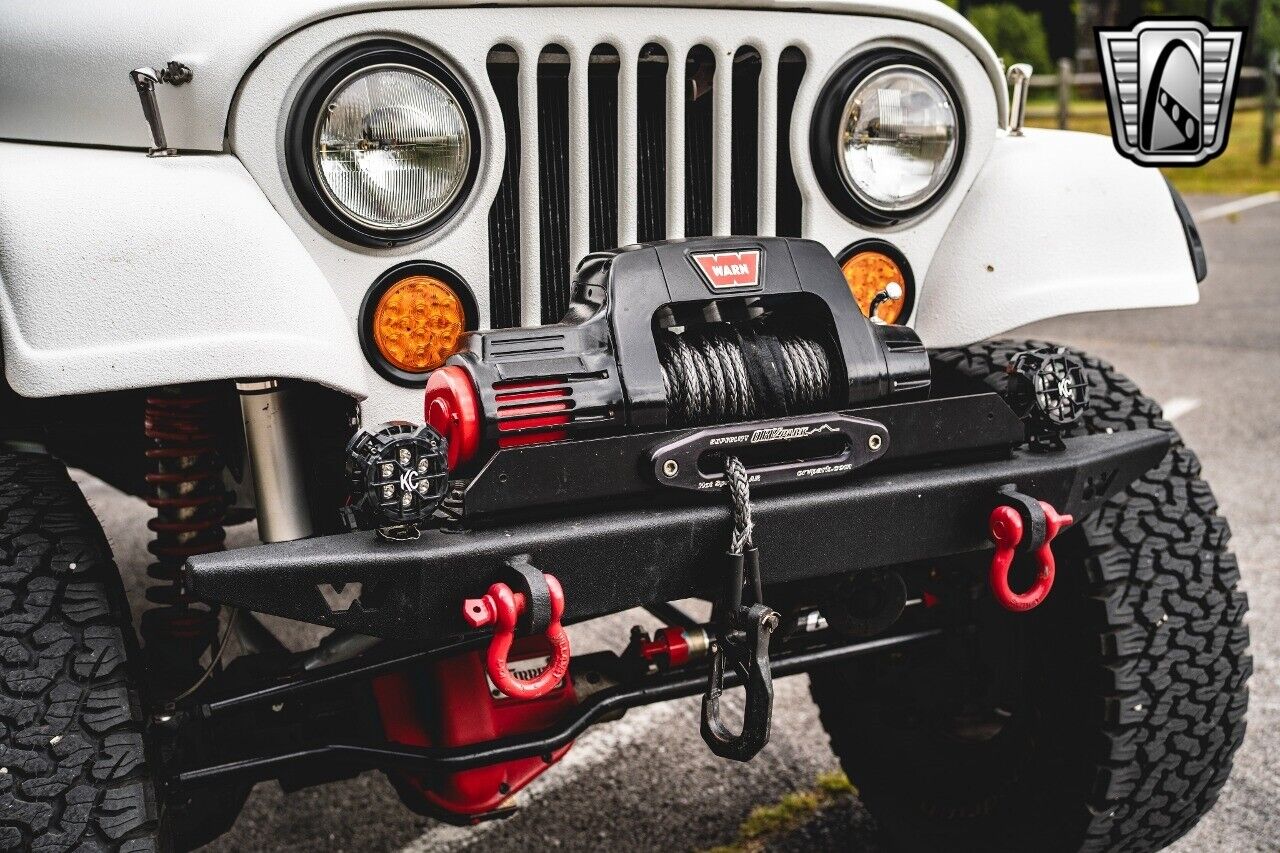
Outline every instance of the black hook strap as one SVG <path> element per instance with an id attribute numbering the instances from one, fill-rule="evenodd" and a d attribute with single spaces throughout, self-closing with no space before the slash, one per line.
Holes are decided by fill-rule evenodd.
<path id="1" fill-rule="evenodd" d="M 518 627 L 522 633 L 539 635 L 547 633 L 552 621 L 552 601 L 550 591 L 542 571 L 533 565 L 529 555 L 521 554 L 506 560 L 502 580 L 515 591 L 525 595 L 525 608 L 519 619 Z"/>
<path id="2" fill-rule="evenodd" d="M 1024 526 L 1023 540 L 1017 545 L 1018 552 L 1031 552 L 1039 549 L 1046 540 L 1048 525 L 1046 515 L 1038 500 L 1028 495 L 1019 492 L 1014 484 L 1006 484 L 997 491 L 996 506 L 1003 505 L 1011 507 L 1021 516 Z"/>

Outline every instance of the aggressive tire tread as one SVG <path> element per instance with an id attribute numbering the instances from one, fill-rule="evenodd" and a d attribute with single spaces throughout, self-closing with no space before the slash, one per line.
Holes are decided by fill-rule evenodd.
<path id="1" fill-rule="evenodd" d="M 1084 430 L 1091 433 L 1151 428 L 1170 432 L 1173 442 L 1162 462 L 1074 528 L 1086 577 L 1080 584 L 1084 601 L 1060 627 L 1063 645 L 1082 650 L 1080 691 L 1093 690 L 1096 700 L 1080 733 L 1052 732 L 1044 736 L 1069 738 L 1077 747 L 1069 759 L 1088 784 L 1075 786 L 1066 772 L 1061 791 L 1046 791 L 1039 806 L 1057 813 L 1040 815 L 1045 831 L 1054 834 L 1040 849 L 1157 850 L 1182 836 L 1213 806 L 1231 770 L 1233 755 L 1243 739 L 1251 662 L 1243 619 L 1247 606 L 1234 556 L 1226 548 L 1230 533 L 1193 452 L 1184 445 L 1157 405 L 1104 361 L 1076 352 L 1086 368 L 1091 390 Z M 859 763 L 860 735 L 850 726 L 837 679 L 814 679 L 814 692 L 835 751 L 870 805 L 876 801 L 878 779 L 864 777 Z M 1003 391 L 1005 365 L 1014 353 L 1048 344 L 1035 341 L 999 341 L 934 354 L 935 366 Z M 967 848 L 962 829 L 954 849 Z"/>
<path id="2" fill-rule="evenodd" d="M 144 740 L 144 723 L 133 667 L 140 659 L 125 597 L 107 542 L 89 506 L 61 463 L 43 454 L 0 452 L 0 846 L 0 850 L 148 851 L 157 849 L 158 811 Z"/>

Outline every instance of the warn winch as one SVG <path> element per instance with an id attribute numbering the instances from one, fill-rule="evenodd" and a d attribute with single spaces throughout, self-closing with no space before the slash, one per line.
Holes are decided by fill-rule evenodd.
<path id="1" fill-rule="evenodd" d="M 463 349 L 429 377 L 426 394 L 425 419 L 448 440 L 450 471 L 473 475 L 496 450 L 558 441 L 829 412 L 862 403 L 920 397 L 929 387 L 929 359 L 918 337 L 907 327 L 873 323 L 862 315 L 838 266 L 824 247 L 812 241 L 785 238 L 717 239 L 710 238 L 624 248 L 593 254 L 580 264 L 570 309 L 561 324 L 531 328 L 492 330 L 467 336 Z"/>

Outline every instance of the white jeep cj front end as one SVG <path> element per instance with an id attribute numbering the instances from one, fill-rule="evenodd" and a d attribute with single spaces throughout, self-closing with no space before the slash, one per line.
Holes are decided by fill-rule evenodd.
<path id="1" fill-rule="evenodd" d="M 1207 269 L 1187 207 L 1157 171 L 1124 160 L 1104 136 L 1022 128 L 1030 67 L 1007 69 L 967 20 L 935 0 L 725 0 L 713 3 L 420 0 L 225 0 L 198 4 L 51 0 L 0 8 L 0 764 L 0 849 L 164 849 L 200 846 L 230 828 L 254 783 L 276 779 L 288 790 L 382 770 L 410 809 L 462 825 L 512 814 L 518 792 L 558 761 L 586 728 L 643 705 L 702 694 L 701 737 L 716 756 L 746 762 L 770 742 L 774 678 L 806 673 L 834 751 L 882 830 L 905 850 L 1153 850 L 1179 837 L 1214 803 L 1242 737 L 1250 665 L 1235 561 L 1199 464 L 1155 404 L 1108 364 L 1054 344 L 989 340 L 998 333 L 1060 314 L 1195 303 Z M 131 597 L 69 467 L 148 502 L 152 584 Z M 643 607 L 663 625 L 651 635 L 635 627 L 625 650 L 572 654 L 570 626 Z M 293 652 L 258 613 L 332 631 Z M 228 549 L 227 528 L 253 519 L 261 542 Z M 741 726 L 722 721 L 723 692 L 743 686 Z"/>

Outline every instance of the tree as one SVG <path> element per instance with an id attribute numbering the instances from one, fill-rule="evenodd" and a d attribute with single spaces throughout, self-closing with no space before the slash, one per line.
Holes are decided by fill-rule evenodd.
<path id="1" fill-rule="evenodd" d="M 1250 28 L 1246 45 L 1246 61 L 1260 64 L 1271 50 L 1280 48 L 1280 0 L 1222 0 L 1218 3 L 1219 11 L 1215 23 L 1226 23 Z"/>
<path id="2" fill-rule="evenodd" d="M 976 5 L 969 11 L 969 19 L 991 44 L 1007 66 L 1017 62 L 1026 62 L 1045 72 L 1049 72 L 1052 66 L 1047 38 L 1040 14 L 1036 12 L 1028 12 L 1009 2 L 993 4 Z"/>

